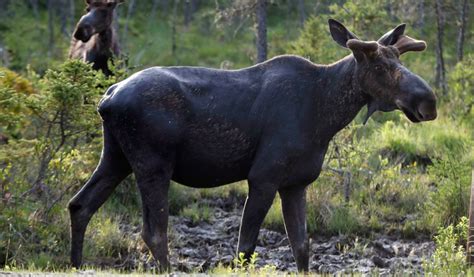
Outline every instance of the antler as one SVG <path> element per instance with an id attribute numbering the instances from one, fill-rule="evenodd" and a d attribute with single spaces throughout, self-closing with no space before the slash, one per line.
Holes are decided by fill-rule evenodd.
<path id="1" fill-rule="evenodd" d="M 397 41 L 393 46 L 395 47 L 399 50 L 400 54 L 402 54 L 409 51 L 421 51 L 425 50 L 427 46 L 426 42 L 421 40 L 417 40 L 405 35 L 401 35 Z"/>

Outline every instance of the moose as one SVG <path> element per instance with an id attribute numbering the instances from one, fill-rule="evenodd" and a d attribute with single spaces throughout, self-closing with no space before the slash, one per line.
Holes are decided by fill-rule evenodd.
<path id="1" fill-rule="evenodd" d="M 307 186 L 318 178 L 329 143 L 335 134 L 351 122 L 364 106 L 369 106 L 366 120 L 376 111 L 401 110 L 411 122 L 433 121 L 437 116 L 436 97 L 428 84 L 401 64 L 399 56 L 409 51 L 423 51 L 427 43 L 404 35 L 405 24 L 401 24 L 381 37 L 378 41 L 362 41 L 338 21 L 330 19 L 328 23 L 332 37 L 339 45 L 350 50 L 351 54 L 331 65 L 318 65 L 298 56 L 282 55 L 253 66 L 238 70 L 221 70 L 198 67 L 154 67 L 141 71 L 110 87 L 98 105 L 98 111 L 103 120 L 104 144 L 100 161 L 91 178 L 69 203 L 71 222 L 71 260 L 74 267 L 81 266 L 84 234 L 90 219 L 123 179 L 134 172 L 143 204 L 143 220 L 142 237 L 162 270 L 170 270 L 167 233 L 169 210 L 167 195 L 171 179 L 189 187 L 202 188 L 215 187 L 246 179 L 249 187 L 240 227 L 237 251 L 248 258 L 255 249 L 260 227 L 277 193 L 281 198 L 285 227 L 298 271 L 308 271 L 309 253 L 305 214 L 305 193 Z"/>
<path id="2" fill-rule="evenodd" d="M 101 70 L 107 76 L 112 74 L 108 67 L 108 61 L 114 56 L 118 56 L 120 53 L 118 41 L 112 24 L 114 16 L 114 10 L 119 3 L 118 0 L 86 0 L 86 9 L 87 13 L 81 17 L 73 33 L 69 54 L 69 58 L 78 59 L 91 63 L 94 70 Z"/>

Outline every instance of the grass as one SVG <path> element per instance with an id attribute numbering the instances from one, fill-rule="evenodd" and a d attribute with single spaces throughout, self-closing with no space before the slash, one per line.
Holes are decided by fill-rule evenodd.
<path id="1" fill-rule="evenodd" d="M 194 224 L 198 223 L 202 221 L 207 222 L 209 222 L 212 215 L 212 209 L 206 204 L 200 204 L 196 202 L 184 207 L 180 213 L 180 216 L 192 220 L 190 221 Z"/>

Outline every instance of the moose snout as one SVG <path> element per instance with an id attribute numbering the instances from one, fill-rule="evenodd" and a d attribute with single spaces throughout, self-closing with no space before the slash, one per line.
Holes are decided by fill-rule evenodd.
<path id="1" fill-rule="evenodd" d="M 400 98 L 395 101 L 396 105 L 403 111 L 412 122 L 430 121 L 436 119 L 437 115 L 437 111 L 436 104 L 437 100 L 433 91 L 427 83 L 420 77 L 412 73 L 405 69 L 405 75 L 400 84 L 400 89 L 402 93 Z"/>
<path id="2" fill-rule="evenodd" d="M 83 42 L 87 42 L 90 38 L 92 36 L 93 30 L 92 26 L 88 24 L 82 24 L 81 26 L 77 28 L 75 33 L 73 34 L 74 38 L 82 41 Z"/>
<path id="3" fill-rule="evenodd" d="M 437 115 L 436 103 L 436 99 L 433 97 L 432 99 L 428 99 L 424 100 L 419 104 L 418 108 L 418 112 L 421 118 L 420 119 L 424 121 L 428 121 L 436 119 Z"/>

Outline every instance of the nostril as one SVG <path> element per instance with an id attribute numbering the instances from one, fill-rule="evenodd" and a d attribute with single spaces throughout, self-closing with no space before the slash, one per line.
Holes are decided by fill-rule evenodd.
<path id="1" fill-rule="evenodd" d="M 431 100 L 426 100 L 421 103 L 420 104 L 418 107 L 418 112 L 421 117 L 422 120 L 434 120 L 437 116 L 436 104 L 436 100 L 433 100 L 429 99 Z"/>
<path id="2" fill-rule="evenodd" d="M 421 117 L 422 120 L 434 120 L 437 116 L 437 111 L 435 110 L 428 110 L 418 109 L 418 112 Z"/>

